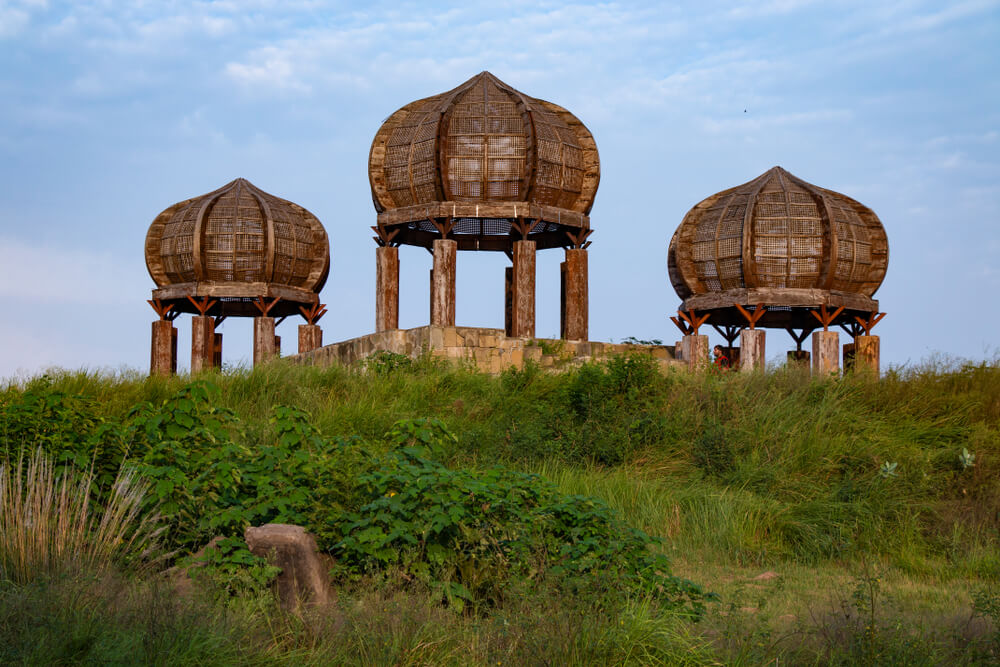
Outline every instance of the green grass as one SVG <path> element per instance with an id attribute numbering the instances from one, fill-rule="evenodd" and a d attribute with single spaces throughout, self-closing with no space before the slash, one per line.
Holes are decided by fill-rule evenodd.
<path id="1" fill-rule="evenodd" d="M 677 573 L 721 594 L 702 623 L 693 625 L 643 599 L 603 599 L 528 588 L 499 607 L 469 616 L 446 610 L 428 593 L 402 585 L 350 586 L 341 591 L 335 615 L 313 620 L 287 618 L 261 602 L 207 604 L 214 620 L 189 637 L 183 624 L 170 627 L 180 645 L 218 649 L 221 662 L 313 662 L 317 664 L 760 664 L 986 664 L 1000 655 L 996 607 L 972 602 L 974 593 L 1000 607 L 1000 362 L 936 362 L 888 371 L 879 381 L 864 376 L 822 381 L 790 368 L 752 375 L 660 374 L 640 360 L 624 358 L 553 374 L 531 368 L 494 377 L 424 359 L 403 370 L 380 372 L 274 364 L 254 370 L 209 375 L 222 388 L 220 402 L 239 417 L 248 447 L 258 446 L 272 439 L 271 411 L 275 404 L 293 405 L 311 413 L 315 425 L 326 435 L 359 435 L 377 449 L 382 435 L 401 418 L 437 417 L 459 438 L 446 455 L 449 466 L 479 469 L 499 463 L 551 479 L 562 493 L 600 497 L 634 526 L 660 537 Z M 101 420 L 121 420 L 141 401 L 160 403 L 186 384 L 188 379 L 60 372 L 0 389 L 0 418 L 40 386 L 83 399 L 37 432 L 42 439 L 71 439 L 99 428 Z M 152 613 L 138 595 L 116 602 L 122 611 L 106 632 L 132 632 L 130 621 Z M 6 586 L 0 615 L 47 598 L 40 589 Z M 67 626 L 88 626 L 88 607 L 60 606 Z M 875 581 L 880 580 L 874 615 L 854 593 Z M 44 630 L 21 623 L 2 641 L 26 641 Z M 8 449 L 19 435 L 0 423 L 0 438 Z M 975 457 L 972 466 L 962 463 L 963 448 Z M 765 571 L 779 574 L 771 580 L 754 579 Z"/>

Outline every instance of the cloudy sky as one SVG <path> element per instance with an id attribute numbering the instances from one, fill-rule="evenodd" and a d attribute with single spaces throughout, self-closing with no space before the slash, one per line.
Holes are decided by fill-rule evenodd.
<path id="1" fill-rule="evenodd" d="M 323 322 L 327 343 L 369 333 L 374 325 L 374 215 L 365 168 L 370 142 L 381 122 L 402 104 L 451 88 L 485 69 L 527 94 L 566 106 L 590 127 L 601 151 L 602 181 L 592 213 L 591 338 L 678 338 L 668 316 L 679 305 L 666 277 L 666 243 L 687 210 L 706 196 L 744 182 L 777 164 L 815 184 L 847 194 L 876 210 L 891 241 L 889 273 L 877 297 L 888 316 L 880 326 L 884 363 L 916 363 L 935 353 L 977 359 L 996 357 L 1000 335 L 1000 2 L 757 0 L 745 3 L 371 2 L 276 1 L 152 2 L 0 0 L 0 378 L 39 372 L 47 366 L 148 369 L 151 281 L 144 266 L 143 241 L 148 225 L 163 208 L 243 176 L 265 190 L 309 208 L 325 225 L 332 240 L 333 270 L 321 297 L 331 310 Z M 504 256 L 487 253 L 459 255 L 457 319 L 460 325 L 502 327 Z M 429 255 L 422 249 L 402 248 L 401 327 L 427 324 Z M 558 333 L 558 250 L 538 254 L 538 335 Z M 224 321 L 226 363 L 245 363 L 252 335 L 248 320 Z M 190 326 L 180 319 L 180 363 L 188 364 Z M 769 357 L 789 348 L 789 337 L 769 333 Z M 293 348 L 296 324 L 290 319 L 278 329 Z"/>

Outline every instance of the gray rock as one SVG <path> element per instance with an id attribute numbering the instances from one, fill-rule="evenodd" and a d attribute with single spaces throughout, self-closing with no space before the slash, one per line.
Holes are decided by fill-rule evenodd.
<path id="1" fill-rule="evenodd" d="M 245 532 L 245 540 L 249 549 L 254 555 L 267 559 L 269 563 L 282 569 L 276 580 L 278 597 L 283 608 L 290 611 L 298 610 L 302 606 L 323 606 L 329 604 L 335 597 L 329 582 L 328 570 L 331 558 L 319 552 L 315 539 L 300 526 L 285 524 L 268 524 L 258 527 L 248 527 Z"/>

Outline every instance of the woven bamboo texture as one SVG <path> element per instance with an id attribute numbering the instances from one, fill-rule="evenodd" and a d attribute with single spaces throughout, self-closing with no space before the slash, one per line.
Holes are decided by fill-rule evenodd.
<path id="1" fill-rule="evenodd" d="M 531 233 L 546 232 L 543 222 L 585 229 L 599 182 L 600 171 L 599 158 L 593 136 L 577 118 L 560 106 L 523 94 L 484 71 L 453 90 L 408 104 L 390 116 L 377 132 L 370 151 L 369 174 L 375 207 L 380 214 L 380 224 L 426 223 L 427 231 L 434 231 L 434 213 L 468 204 L 492 204 L 490 211 L 471 215 L 453 213 L 454 234 L 481 237 L 509 235 L 515 217 L 533 217 L 539 221 Z"/>
<path id="2" fill-rule="evenodd" d="M 212 296 L 246 298 L 272 296 L 274 287 L 296 289 L 286 295 L 301 291 L 315 294 L 321 290 L 329 272 L 330 258 L 327 234 L 318 219 L 304 208 L 263 191 L 244 179 L 239 178 L 210 193 L 180 202 L 168 208 L 155 218 L 147 233 L 145 248 L 147 267 L 152 278 L 160 289 L 194 283 L 216 285 Z"/>
<path id="3" fill-rule="evenodd" d="M 882 282 L 888 266 L 888 243 L 884 228 L 872 210 L 847 196 L 807 183 L 779 167 L 774 167 L 752 181 L 709 197 L 690 210 L 671 239 L 668 257 L 670 279 L 678 295 L 683 299 L 696 295 L 752 288 L 767 288 L 793 290 L 817 289 L 872 297 Z"/>

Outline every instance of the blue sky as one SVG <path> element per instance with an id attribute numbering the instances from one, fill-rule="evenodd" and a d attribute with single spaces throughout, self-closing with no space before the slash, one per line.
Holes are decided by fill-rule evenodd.
<path id="1" fill-rule="evenodd" d="M 326 343 L 368 333 L 374 324 L 374 215 L 365 168 L 370 141 L 381 122 L 404 103 L 452 88 L 485 68 L 527 94 L 566 106 L 589 126 L 601 151 L 602 181 L 592 213 L 591 338 L 678 338 L 668 317 L 679 304 L 666 276 L 666 245 L 685 212 L 702 199 L 780 165 L 805 180 L 849 195 L 874 209 L 889 232 L 890 272 L 877 296 L 888 315 L 880 326 L 884 364 L 916 363 L 935 353 L 977 359 L 997 356 L 1000 332 L 1000 2 L 863 2 L 764 0 L 748 3 L 487 3 L 169 2 L 61 2 L 0 0 L 0 379 L 56 365 L 71 368 L 148 368 L 151 281 L 143 263 L 143 240 L 151 219 L 172 203 L 213 190 L 238 176 L 309 209 L 325 224 L 332 242 L 332 274 L 321 297 L 331 310 L 323 321 Z M 501 327 L 503 322 L 503 255 L 462 252 L 458 267 L 457 321 L 460 325 Z M 426 324 L 430 256 L 422 249 L 402 248 L 401 327 Z M 538 254 L 538 335 L 558 332 L 558 250 Z M 227 320 L 222 326 L 227 364 L 247 359 L 251 336 L 249 321 Z M 769 332 L 769 357 L 793 346 L 784 332 Z M 180 363 L 188 364 L 190 327 L 180 319 Z M 289 319 L 278 331 L 294 349 L 296 323 Z"/>

